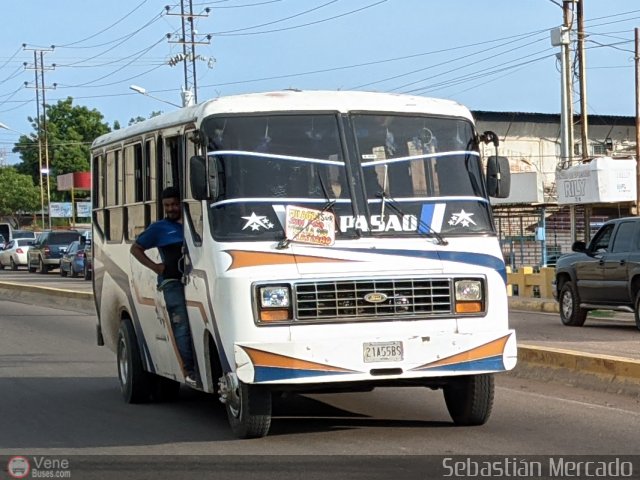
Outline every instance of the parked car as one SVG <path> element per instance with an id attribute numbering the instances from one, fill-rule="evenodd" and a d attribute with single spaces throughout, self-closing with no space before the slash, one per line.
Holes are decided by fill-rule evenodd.
<path id="1" fill-rule="evenodd" d="M 92 246 L 91 242 L 87 242 L 85 248 L 85 253 L 84 270 L 83 274 L 85 280 L 91 280 L 93 275 L 93 265 Z"/>
<path id="2" fill-rule="evenodd" d="M 30 239 L 33 241 L 35 241 L 37 237 L 36 233 L 32 231 L 26 230 L 13 230 L 11 234 L 12 235 L 11 239 Z"/>
<path id="3" fill-rule="evenodd" d="M 27 253 L 34 240 L 25 238 L 26 239 L 19 238 L 8 242 L 5 249 L 0 252 L 0 269 L 4 269 L 6 267 L 10 267 L 13 271 L 17 270 L 19 266 L 27 266 Z"/>
<path id="4" fill-rule="evenodd" d="M 60 276 L 65 277 L 68 275 L 75 278 L 81 273 L 84 275 L 86 254 L 85 250 L 86 246 L 86 243 L 75 240 L 68 245 L 60 260 Z"/>
<path id="5" fill-rule="evenodd" d="M 572 249 L 574 253 L 563 255 L 557 260 L 554 295 L 558 300 L 561 320 L 563 324 L 571 326 L 583 326 L 589 310 L 614 310 L 634 312 L 636 325 L 640 330 L 640 217 L 628 217 L 605 222 L 588 244 L 580 241 L 573 242 Z"/>
<path id="6" fill-rule="evenodd" d="M 61 258 L 64 251 L 71 242 L 80 239 L 80 232 L 73 230 L 68 231 L 47 231 L 40 234 L 35 242 L 28 251 L 28 268 L 29 272 L 38 272 L 44 274 L 53 269 L 59 267 Z"/>

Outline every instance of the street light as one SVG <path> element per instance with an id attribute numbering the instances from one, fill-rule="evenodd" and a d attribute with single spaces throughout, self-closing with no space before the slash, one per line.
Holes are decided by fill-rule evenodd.
<path id="1" fill-rule="evenodd" d="M 158 98 L 149 94 L 145 88 L 135 85 L 130 85 L 130 89 L 136 92 L 149 97 L 153 99 L 173 106 L 179 108 L 181 108 L 181 106 L 172 102 Z"/>
<path id="2" fill-rule="evenodd" d="M 44 191 L 43 182 L 42 178 L 43 174 L 49 175 L 49 169 L 42 168 L 42 162 L 40 161 L 39 181 L 40 185 L 41 209 L 41 215 L 42 227 L 44 230 Z M 4 129 L 18 133 L 26 137 L 29 137 L 29 135 L 9 127 L 5 123 L 0 122 L 0 129 Z M 49 182 L 47 182 L 48 216 L 50 222 L 51 222 L 50 211 L 50 197 Z M 37 141 L 40 142 L 39 136 Z"/>

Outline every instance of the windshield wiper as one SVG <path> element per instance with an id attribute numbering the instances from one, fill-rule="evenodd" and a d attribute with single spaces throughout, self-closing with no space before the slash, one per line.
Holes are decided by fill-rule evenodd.
<path id="1" fill-rule="evenodd" d="M 378 196 L 384 204 L 386 199 L 388 207 L 403 218 L 408 214 L 398 206 L 398 202 L 392 198 L 387 194 L 383 191 L 379 191 L 376 196 Z M 437 232 L 429 225 L 423 221 L 419 218 L 417 218 L 418 222 L 418 227 L 424 227 L 429 230 L 429 233 L 424 233 L 427 236 L 435 238 L 439 245 L 446 246 L 449 242 Z M 420 234 L 424 234 L 420 230 L 420 228 L 416 231 Z"/>
<path id="2" fill-rule="evenodd" d="M 331 200 L 329 196 L 328 191 L 318 170 L 318 178 L 323 192 L 327 201 L 314 217 L 312 218 L 290 239 L 286 237 L 286 226 L 285 229 L 285 237 L 277 244 L 276 249 L 284 249 L 288 247 L 291 242 L 295 241 L 297 237 L 301 234 L 325 212 L 333 208 L 336 203 L 336 200 Z M 335 217 L 335 210 L 334 212 L 333 212 Z"/>

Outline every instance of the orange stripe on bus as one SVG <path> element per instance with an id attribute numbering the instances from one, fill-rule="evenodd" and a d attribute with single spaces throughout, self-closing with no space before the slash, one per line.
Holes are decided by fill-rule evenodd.
<path id="1" fill-rule="evenodd" d="M 341 372 L 353 372 L 351 370 L 324 364 L 303 360 L 296 358 L 255 349 L 241 346 L 249 356 L 252 362 L 255 366 L 270 367 L 275 367 L 292 369 Z"/>
<path id="2" fill-rule="evenodd" d="M 510 336 L 509 334 L 505 336 L 488 343 L 458 354 L 444 358 L 434 362 L 426 364 L 418 368 L 442 366 L 445 365 L 450 365 L 463 362 L 487 358 L 503 354 L 506 343 Z"/>
<path id="3" fill-rule="evenodd" d="M 228 270 L 239 268 L 270 265 L 279 265 L 301 263 L 329 263 L 351 261 L 340 259 L 303 255 L 288 254 L 265 252 L 234 250 L 225 251 L 232 257 L 232 263 Z"/>

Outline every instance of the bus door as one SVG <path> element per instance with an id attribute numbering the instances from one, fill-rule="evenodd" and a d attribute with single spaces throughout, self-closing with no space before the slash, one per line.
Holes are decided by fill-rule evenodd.
<path id="1" fill-rule="evenodd" d="M 185 155 L 184 170 L 186 180 L 183 184 L 183 219 L 185 238 L 185 261 L 184 265 L 185 295 L 186 296 L 192 335 L 194 340 L 195 356 L 200 366 L 204 365 L 205 353 L 203 349 L 206 344 L 203 340 L 207 334 L 207 325 L 211 323 L 209 317 L 210 293 L 215 276 L 212 270 L 211 255 L 205 255 L 203 244 L 204 236 L 204 214 L 202 202 L 194 199 L 191 191 L 189 179 L 190 171 L 189 159 L 198 153 L 196 144 L 194 130 L 185 132 L 183 142 Z M 200 373 L 206 390 L 207 377 L 201 366 Z"/>

